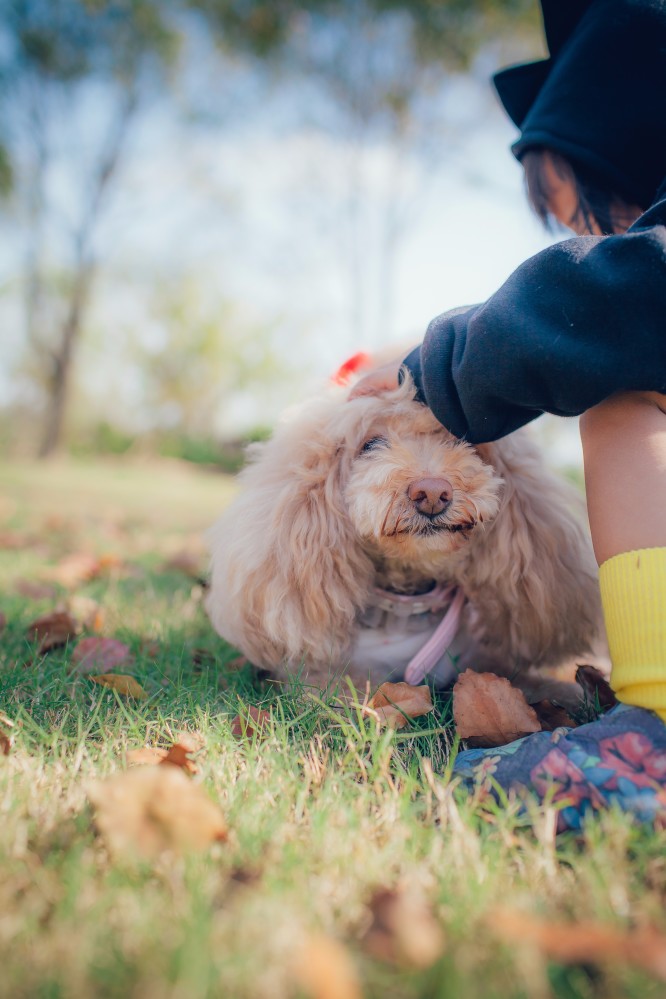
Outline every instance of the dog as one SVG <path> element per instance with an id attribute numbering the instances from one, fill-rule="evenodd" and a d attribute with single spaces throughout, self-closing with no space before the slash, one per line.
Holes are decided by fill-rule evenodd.
<path id="1" fill-rule="evenodd" d="M 521 430 L 494 443 L 474 446 L 454 438 L 416 398 L 413 384 L 408 376 L 398 389 L 349 401 L 341 391 L 307 403 L 280 425 L 270 441 L 252 446 L 249 463 L 240 476 L 241 491 L 211 532 L 212 569 L 206 609 L 217 632 L 251 661 L 283 681 L 296 677 L 322 690 L 347 675 L 359 691 L 389 679 L 420 683 L 429 675 L 437 685 L 447 686 L 466 668 L 509 676 L 533 700 L 564 693 L 564 685 L 548 679 L 546 669 L 589 651 L 599 630 L 600 614 L 596 566 L 589 541 L 575 512 L 576 493 L 548 471 L 531 438 Z"/>

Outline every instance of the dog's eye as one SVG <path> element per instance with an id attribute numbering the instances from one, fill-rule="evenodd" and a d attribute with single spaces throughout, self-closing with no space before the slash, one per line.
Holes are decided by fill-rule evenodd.
<path id="1" fill-rule="evenodd" d="M 361 454 L 367 453 L 380 447 L 388 447 L 389 443 L 386 438 L 377 436 L 370 439 L 364 443 L 361 449 Z"/>

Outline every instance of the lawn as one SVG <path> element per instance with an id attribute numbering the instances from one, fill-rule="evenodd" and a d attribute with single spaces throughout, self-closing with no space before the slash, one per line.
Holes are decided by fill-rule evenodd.
<path id="1" fill-rule="evenodd" d="M 515 803 L 493 808 L 465 799 L 447 781 L 446 764 L 453 738 L 449 697 L 438 695 L 435 710 L 394 734 L 330 697 L 316 698 L 307 688 L 286 692 L 258 676 L 212 633 L 202 608 L 205 556 L 201 535 L 234 490 L 231 480 L 174 463 L 74 464 L 0 466 L 0 610 L 7 619 L 0 640 L 0 710 L 14 723 L 12 747 L 0 760 L 0 995 L 15 997 L 125 997 L 189 999 L 412 997 L 487 999 L 664 996 L 666 972 L 626 942 L 648 926 L 666 933 L 664 834 L 638 828 L 618 813 L 591 820 L 583 834 L 555 838 L 552 808 L 519 819 Z M 127 769 L 126 753 L 141 746 L 168 747 L 185 731 L 198 743 L 192 787 L 218 806 L 229 830 L 226 839 L 192 852 L 178 846 L 149 858 L 138 848 L 117 852 L 100 833 L 91 801 L 110 796 L 100 782 Z M 87 619 L 89 631 L 124 642 L 132 655 L 123 666 L 148 694 L 145 700 L 123 697 L 74 669 L 77 638 L 46 653 L 26 631 L 33 620 L 59 606 Z M 561 925 L 575 925 L 582 944 L 578 958 L 553 956 L 551 944 Z M 253 706 L 270 714 L 263 730 L 234 732 L 232 720 Z"/>

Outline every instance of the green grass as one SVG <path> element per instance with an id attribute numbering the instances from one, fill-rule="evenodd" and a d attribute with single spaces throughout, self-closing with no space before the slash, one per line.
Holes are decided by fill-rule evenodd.
<path id="1" fill-rule="evenodd" d="M 622 815 L 608 814 L 590 822 L 583 835 L 553 838 L 553 812 L 535 813 L 533 827 L 517 819 L 514 806 L 485 810 L 453 793 L 443 777 L 451 738 L 449 700 L 440 696 L 434 712 L 397 734 L 379 730 L 352 709 L 341 710 L 333 695 L 320 701 L 305 688 L 290 693 L 258 679 L 249 667 L 229 669 L 234 653 L 211 632 L 201 606 L 202 588 L 182 573 L 164 570 L 164 559 L 182 547 L 201 552 L 199 537 L 231 494 L 230 480 L 173 464 L 122 464 L 0 467 L 0 529 L 24 535 L 26 547 L 0 551 L 0 607 L 9 621 L 0 641 L 0 708 L 18 723 L 14 750 L 0 761 L 0 995 L 15 997 L 218 997 L 277 999 L 301 996 L 294 974 L 315 933 L 339 940 L 351 956 L 367 997 L 479 999 L 663 997 L 664 984 L 625 964 L 560 966 L 521 944 L 501 944 L 492 928 L 502 905 L 551 920 L 587 920 L 620 927 L 651 924 L 665 928 L 666 869 L 662 834 L 638 828 Z M 183 728 L 201 733 L 204 743 L 197 779 L 226 814 L 230 840 L 192 856 L 167 855 L 154 862 L 111 859 L 96 834 L 85 790 L 89 783 L 123 769 L 126 748 L 166 743 Z M 77 587 L 76 593 L 94 598 L 105 608 L 105 633 L 127 641 L 136 656 L 132 672 L 150 694 L 144 703 L 124 699 L 69 671 L 70 649 L 38 656 L 25 627 L 59 599 L 29 600 L 16 591 L 17 580 L 36 579 L 63 554 L 83 550 L 120 555 L 131 568 Z M 373 891 L 402 885 L 418 891 L 446 934 L 443 956 L 424 970 L 386 963 L 367 954 L 363 943 Z M 240 705 L 265 707 L 272 717 L 266 740 L 237 740 L 229 727 Z"/>

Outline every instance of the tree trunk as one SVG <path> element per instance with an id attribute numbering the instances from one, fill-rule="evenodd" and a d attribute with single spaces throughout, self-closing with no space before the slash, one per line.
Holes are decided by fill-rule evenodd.
<path id="1" fill-rule="evenodd" d="M 38 451 L 38 457 L 43 459 L 51 456 L 61 447 L 65 425 L 66 408 L 71 387 L 74 357 L 82 331 L 85 311 L 88 303 L 91 284 L 95 269 L 92 246 L 93 236 L 110 182 L 116 170 L 130 120 L 136 107 L 137 95 L 133 85 L 126 95 L 117 120 L 116 126 L 109 139 L 108 145 L 102 157 L 90 199 L 83 217 L 76 241 L 77 247 L 74 277 L 67 316 L 61 328 L 58 341 L 51 353 L 52 368 L 49 380 L 49 389 L 44 431 Z"/>
<path id="2" fill-rule="evenodd" d="M 71 384 L 72 366 L 75 350 L 80 336 L 82 320 L 93 268 L 88 267 L 80 271 L 73 290 L 70 310 L 63 326 L 59 346 L 53 357 L 53 368 L 49 383 L 49 394 L 43 435 L 38 452 L 38 458 L 43 459 L 53 456 L 60 448 L 64 432 L 66 407 Z"/>

